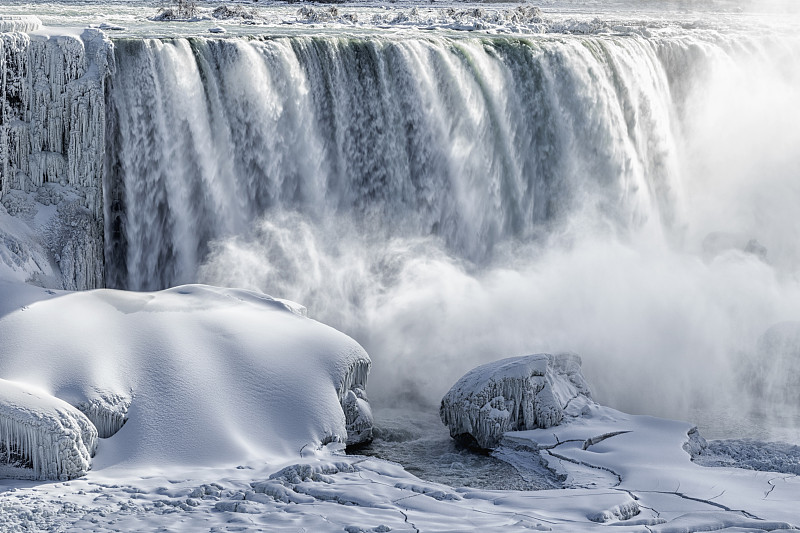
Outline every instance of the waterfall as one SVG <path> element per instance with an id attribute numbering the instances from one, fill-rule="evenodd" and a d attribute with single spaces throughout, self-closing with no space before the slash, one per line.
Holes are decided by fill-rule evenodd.
<path id="1" fill-rule="evenodd" d="M 698 30 L 644 35 L 462 36 L 290 36 L 262 38 L 116 39 L 115 70 L 107 92 L 105 203 L 107 284 L 120 288 L 150 290 L 193 281 L 255 289 L 303 303 L 311 315 L 356 337 L 374 358 L 372 401 L 435 403 L 455 379 L 473 366 L 505 356 L 569 350 L 582 354 L 597 399 L 628 411 L 687 418 L 697 405 L 734 405 L 738 414 L 761 405 L 764 373 L 751 370 L 770 361 L 756 350 L 757 338 L 773 324 L 800 317 L 798 192 L 800 97 L 800 42 L 795 38 Z"/>
<path id="2" fill-rule="evenodd" d="M 681 223 L 678 214 L 680 188 L 674 135 L 676 106 L 657 44 L 638 38 L 602 39 L 417 39 L 322 37 L 289 37 L 260 40 L 226 39 L 116 40 L 117 74 L 113 79 L 109 104 L 113 118 L 109 134 L 112 158 L 107 177 L 107 225 L 122 220 L 107 244 L 110 285 L 137 290 L 154 289 L 194 280 L 212 241 L 245 233 L 260 216 L 279 210 L 300 212 L 311 221 L 346 219 L 361 230 L 384 236 L 436 236 L 456 256 L 480 265 L 489 260 L 498 241 L 540 239 L 576 211 L 595 217 L 597 223 L 621 232 L 652 222 L 669 230 Z"/>

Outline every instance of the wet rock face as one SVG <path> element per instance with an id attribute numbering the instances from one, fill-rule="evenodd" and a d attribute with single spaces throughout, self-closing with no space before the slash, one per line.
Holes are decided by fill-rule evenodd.
<path id="1" fill-rule="evenodd" d="M 491 448 L 497 445 L 505 432 L 550 427 L 558 424 L 563 420 L 565 410 L 573 400 L 590 400 L 591 396 L 588 385 L 581 373 L 579 355 L 565 354 L 538 354 L 505 359 L 479 366 L 463 376 L 442 399 L 440 414 L 442 421 L 449 429 L 452 437 L 471 436 L 482 448 Z"/>

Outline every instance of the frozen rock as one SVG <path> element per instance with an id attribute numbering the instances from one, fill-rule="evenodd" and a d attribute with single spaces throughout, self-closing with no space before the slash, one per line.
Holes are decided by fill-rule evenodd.
<path id="1" fill-rule="evenodd" d="M 491 448 L 498 444 L 503 434 L 509 431 L 547 428 L 560 423 L 567 407 L 573 400 L 591 400 L 588 386 L 580 371 L 581 360 L 576 354 L 540 354 L 509 358 L 479 366 L 463 376 L 442 399 L 440 410 L 441 420 L 449 428 L 452 438 L 470 434 L 483 448 Z"/>
<path id="2" fill-rule="evenodd" d="M 341 382 L 337 388 L 337 392 L 342 409 L 345 415 L 345 425 L 347 434 L 344 440 L 347 445 L 356 445 L 368 442 L 372 440 L 373 418 L 370 406 L 365 391 L 371 364 L 368 358 L 353 360 L 344 374 Z"/>
<path id="3" fill-rule="evenodd" d="M 97 431 L 92 423 L 79 411 L 62 400 L 31 387 L 15 382 L 0 379 L 0 447 L 6 467 L 0 466 L 0 472 L 9 477 L 29 477 L 35 479 L 52 479 L 65 480 L 81 476 L 89 470 L 97 441 Z"/>
<path id="4" fill-rule="evenodd" d="M 213 27 L 208 30 L 210 33 L 221 34 L 226 32 L 226 30 L 224 28 L 220 27 Z"/>
<path id="5" fill-rule="evenodd" d="M 631 500 L 625 503 L 617 505 L 609 509 L 596 513 L 588 515 L 587 517 L 590 521 L 600 523 L 606 523 L 614 521 L 625 521 L 637 516 L 640 512 L 639 504 L 635 500 Z"/>
<path id="6" fill-rule="evenodd" d="M 363 388 L 357 387 L 347 391 L 342 401 L 342 407 L 345 414 L 346 421 L 347 437 L 346 444 L 349 446 L 363 444 L 371 441 L 374 421 L 369 403 L 365 392 Z"/>
<path id="7" fill-rule="evenodd" d="M 371 360 L 361 346 L 344 334 L 299 314 L 285 303 L 258 292 L 193 285 L 185 285 L 154 293 L 102 290 L 58 293 L 24 286 L 33 303 L 11 306 L 0 318 L 0 336 L 3 340 L 0 375 L 39 384 L 79 409 L 71 409 L 89 424 L 95 423 L 101 436 L 109 437 L 94 464 L 102 467 L 125 460 L 127 465 L 181 464 L 214 465 L 236 461 L 242 466 L 266 458 L 296 457 L 308 451 L 342 448 L 352 429 L 354 435 L 369 435 L 369 411 L 364 394 Z"/>

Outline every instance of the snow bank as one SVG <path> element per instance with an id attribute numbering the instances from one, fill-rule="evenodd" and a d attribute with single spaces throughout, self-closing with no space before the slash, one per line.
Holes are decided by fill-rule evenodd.
<path id="1" fill-rule="evenodd" d="M 0 291 L 16 286 L 19 294 L 9 294 L 0 308 L 0 338 L 4 339 L 0 376 L 37 386 L 79 408 L 97 427 L 101 436 L 109 436 L 95 459 L 95 468 L 117 465 L 239 465 L 268 458 L 274 460 L 312 452 L 327 443 L 346 443 L 351 428 L 363 437 L 371 431 L 364 392 L 371 361 L 362 348 L 346 335 L 299 314 L 298 308 L 254 292 L 193 285 L 152 293 L 132 293 L 110 290 L 69 293 L 5 284 Z M 352 395 L 358 399 L 353 416 Z"/>
<path id="2" fill-rule="evenodd" d="M 465 374 L 442 399 L 440 413 L 442 421 L 449 428 L 451 436 L 471 435 L 483 448 L 491 448 L 497 445 L 505 432 L 509 431 L 551 427 L 560 423 L 564 415 L 564 410 L 571 401 L 580 398 L 587 400 L 591 399 L 589 388 L 580 371 L 581 360 L 576 354 L 539 354 L 505 359 L 480 366 Z"/>
<path id="3" fill-rule="evenodd" d="M 97 431 L 90 421 L 79 411 L 62 400 L 22 384 L 0 379 L 0 467 L 0 473 L 10 477 L 30 477 L 34 479 L 70 479 L 81 476 L 89 470 L 97 442 Z"/>

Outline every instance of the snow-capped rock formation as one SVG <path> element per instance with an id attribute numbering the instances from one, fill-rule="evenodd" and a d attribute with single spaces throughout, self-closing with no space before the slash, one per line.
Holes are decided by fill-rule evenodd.
<path id="1" fill-rule="evenodd" d="M 255 292 L 191 285 L 149 294 L 104 290 L 69 293 L 9 284 L 0 287 L 8 298 L 0 302 L 0 336 L 3 340 L 0 376 L 20 382 L 38 384 L 75 407 L 76 414 L 97 426 L 100 436 L 108 437 L 94 462 L 98 466 L 171 464 L 216 465 L 296 456 L 313 452 L 328 443 L 356 442 L 368 438 L 372 423 L 364 392 L 371 362 L 365 351 L 346 335 L 299 314 L 297 307 Z"/>
<path id="2" fill-rule="evenodd" d="M 549 427 L 559 424 L 563 418 L 565 409 L 574 400 L 592 400 L 589 388 L 581 373 L 579 356 L 567 353 L 553 355 L 549 354 L 538 354 L 505 359 L 479 366 L 463 376 L 442 399 L 440 410 L 441 420 L 449 428 L 452 438 L 470 434 L 482 448 L 496 447 L 505 432 Z"/>
<path id="3" fill-rule="evenodd" d="M 11 381 L 0 379 L 0 453 L 0 476 L 65 480 L 81 476 L 89 470 L 96 447 L 98 434 L 93 424 L 79 411 L 64 401 L 36 389 Z"/>

